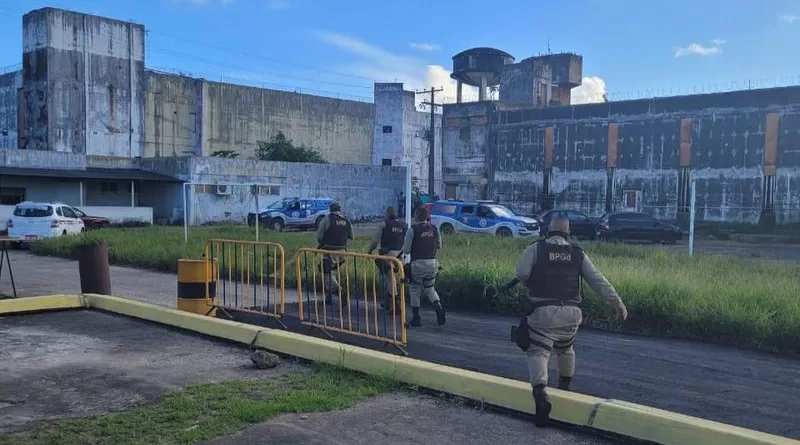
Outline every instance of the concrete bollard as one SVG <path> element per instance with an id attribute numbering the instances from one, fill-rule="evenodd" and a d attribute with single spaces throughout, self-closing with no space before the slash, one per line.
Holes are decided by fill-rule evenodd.
<path id="1" fill-rule="evenodd" d="M 106 295 L 111 295 L 110 271 L 108 257 L 108 246 L 101 243 L 99 244 L 87 244 L 78 246 L 77 251 L 81 289 L 81 293 L 90 293 Z"/>
<path id="2" fill-rule="evenodd" d="M 202 315 L 216 316 L 216 310 L 206 302 L 206 295 L 207 283 L 212 305 L 215 301 L 216 293 L 216 278 L 218 274 L 217 263 L 216 259 L 212 260 L 208 268 L 206 260 L 179 259 L 177 266 L 177 309 L 180 310 Z"/>

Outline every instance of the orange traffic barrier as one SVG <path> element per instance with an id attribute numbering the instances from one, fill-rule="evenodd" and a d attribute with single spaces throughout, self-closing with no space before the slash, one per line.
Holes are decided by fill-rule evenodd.
<path id="1" fill-rule="evenodd" d="M 297 277 L 300 321 L 305 325 L 317 328 L 327 333 L 337 332 L 380 341 L 393 345 L 406 355 L 407 339 L 406 325 L 404 272 L 402 262 L 396 257 L 341 251 L 335 251 L 307 248 L 300 248 L 295 257 Z"/>
<path id="2" fill-rule="evenodd" d="M 272 242 L 262 242 L 221 239 L 212 239 L 207 241 L 204 251 L 208 275 L 212 275 L 212 264 L 216 264 L 216 276 L 206 286 L 206 303 L 223 311 L 228 309 L 270 316 L 279 319 L 285 315 L 285 251 L 282 245 Z"/>

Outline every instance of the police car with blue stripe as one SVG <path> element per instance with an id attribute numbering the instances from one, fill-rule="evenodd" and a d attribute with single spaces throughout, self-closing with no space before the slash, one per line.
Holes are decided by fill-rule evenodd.
<path id="1" fill-rule="evenodd" d="M 258 218 L 260 225 L 276 231 L 281 231 L 285 228 L 304 230 L 316 229 L 322 220 L 329 212 L 329 206 L 333 202 L 333 198 L 305 198 L 294 197 L 290 198 L 284 198 L 271 204 L 266 208 L 259 211 Z M 251 212 L 248 216 L 248 226 L 255 226 L 256 214 Z"/>
<path id="2" fill-rule="evenodd" d="M 523 237 L 539 235 L 539 224 L 537 220 L 516 215 L 508 208 L 490 201 L 477 201 L 445 200 L 436 202 L 431 209 L 431 222 L 438 228 L 441 233 L 447 234 L 456 232 L 469 233 L 481 233 L 504 237 Z"/>

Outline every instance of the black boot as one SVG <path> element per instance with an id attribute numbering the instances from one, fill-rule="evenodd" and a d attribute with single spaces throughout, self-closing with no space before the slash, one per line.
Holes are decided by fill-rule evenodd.
<path id="1" fill-rule="evenodd" d="M 436 311 L 437 317 L 437 324 L 440 326 L 445 324 L 446 320 L 446 316 L 445 311 L 440 301 L 438 300 L 434 303 L 434 307 Z"/>
<path id="2" fill-rule="evenodd" d="M 570 391 L 571 386 L 573 378 L 572 377 L 560 376 L 559 378 L 558 389 L 566 391 Z"/>
<path id="3" fill-rule="evenodd" d="M 545 389 L 545 385 L 541 384 L 535 386 L 533 390 L 533 394 L 535 402 L 535 425 L 540 428 L 548 426 L 549 417 L 552 407 Z"/>
<path id="4" fill-rule="evenodd" d="M 421 319 L 419 313 L 419 307 L 412 307 L 412 317 L 411 321 L 406 324 L 406 327 L 412 326 L 413 327 L 418 327 L 422 325 L 421 323 Z"/>

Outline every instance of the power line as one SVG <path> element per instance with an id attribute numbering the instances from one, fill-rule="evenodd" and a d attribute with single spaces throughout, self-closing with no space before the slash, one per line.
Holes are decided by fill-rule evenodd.
<path id="1" fill-rule="evenodd" d="M 254 69 L 243 66 L 206 58 L 196 56 L 191 54 L 168 50 L 158 49 L 150 49 L 149 52 L 157 53 L 199 62 L 214 66 L 223 67 L 227 67 L 254 73 L 262 73 L 270 76 L 290 79 L 308 82 L 319 83 L 352 88 L 368 89 L 372 90 L 373 86 L 358 85 L 307 78 L 282 74 L 278 75 L 268 70 Z"/>
<path id="2" fill-rule="evenodd" d="M 284 74 L 279 75 L 274 72 L 258 69 L 249 68 L 241 65 L 236 65 L 226 62 L 221 62 L 210 59 L 200 57 L 190 54 L 167 50 L 160 50 L 156 47 L 155 49 L 148 48 L 147 53 L 153 52 L 168 55 L 172 57 L 183 58 L 195 61 L 199 60 L 209 65 L 224 67 L 234 67 L 237 69 L 252 72 L 262 73 L 269 76 L 292 79 L 307 82 L 320 83 L 351 88 L 368 89 L 373 89 L 372 85 L 369 86 L 322 80 Z M 300 68 L 310 70 L 343 76 L 366 80 L 373 82 L 371 78 L 319 68 L 295 64 L 259 55 L 231 49 L 221 46 L 207 43 L 150 29 L 146 29 L 146 35 L 154 34 L 220 50 L 229 53 L 239 54 L 249 57 Z M 127 40 L 123 41 L 109 36 L 107 37 L 118 42 L 128 44 Z M 0 9 L 13 12 L 11 9 L 0 7 Z M 11 14 L 4 13 L 0 10 L 0 14 L 11 16 Z M 34 0 L 30 0 L 39 3 L 44 3 Z"/>
<path id="3" fill-rule="evenodd" d="M 375 80 L 370 78 L 353 74 L 324 69 L 320 68 L 301 65 L 250 53 L 234 50 L 220 46 L 182 37 L 172 35 L 155 30 L 149 29 L 148 32 L 166 37 L 184 41 L 188 43 L 204 46 L 227 52 L 260 59 L 268 62 L 281 64 L 298 68 L 310 70 L 348 77 L 357 78 L 372 82 Z"/>
<path id="4" fill-rule="evenodd" d="M 425 101 L 421 103 L 431 107 L 430 119 L 429 142 L 428 165 L 428 194 L 432 196 L 436 194 L 435 187 L 435 118 L 435 108 L 442 105 L 435 103 L 435 93 L 443 91 L 443 88 L 436 89 L 432 87 L 430 90 L 417 91 L 416 94 L 430 94 L 430 101 Z"/>

